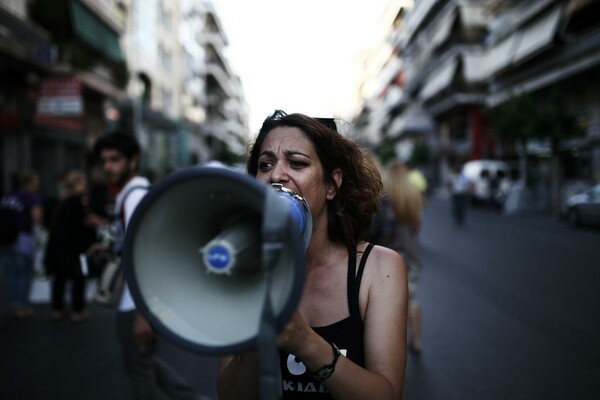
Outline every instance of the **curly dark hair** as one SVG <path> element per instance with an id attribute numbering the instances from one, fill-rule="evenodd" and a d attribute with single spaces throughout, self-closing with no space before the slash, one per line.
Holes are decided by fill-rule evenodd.
<path id="1" fill-rule="evenodd" d="M 135 157 L 139 157 L 141 152 L 141 147 L 138 141 L 134 135 L 123 130 L 105 134 L 97 139 L 92 149 L 92 153 L 95 159 L 98 160 L 102 151 L 107 149 L 119 151 L 127 160 L 131 160 Z M 137 167 L 139 167 L 139 163 L 138 161 Z"/>
<path id="2" fill-rule="evenodd" d="M 367 239 L 372 219 L 378 210 L 380 196 L 383 188 L 380 173 L 365 151 L 352 141 L 340 134 L 335 128 L 335 123 L 329 119 L 313 118 L 299 113 L 289 114 L 277 109 L 273 114 L 266 118 L 253 144 L 249 145 L 249 155 L 246 166 L 249 174 L 253 176 L 257 176 L 259 154 L 263 141 L 270 131 L 278 127 L 294 127 L 300 129 L 315 147 L 317 155 L 323 167 L 323 173 L 326 183 L 332 185 L 336 190 L 336 195 L 333 200 L 328 201 L 328 235 L 331 240 L 343 243 L 351 251 L 355 251 L 359 241 Z M 336 184 L 331 172 L 337 169 L 341 170 L 343 178 L 339 188 Z"/>

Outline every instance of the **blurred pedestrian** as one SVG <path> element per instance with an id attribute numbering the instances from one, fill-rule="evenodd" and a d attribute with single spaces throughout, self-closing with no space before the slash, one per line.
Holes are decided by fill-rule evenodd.
<path id="1" fill-rule="evenodd" d="M 58 207 L 58 206 L 65 196 L 64 191 L 64 181 L 65 173 L 60 173 L 62 174 L 57 174 L 54 180 L 55 184 L 53 190 L 49 193 L 42 199 L 43 217 L 42 225 L 46 228 L 50 227 L 55 217 Z"/>
<path id="2" fill-rule="evenodd" d="M 53 220 L 51 221 L 49 239 L 46 249 L 44 261 L 46 268 L 46 273 L 54 277 L 52 288 L 52 319 L 56 321 L 61 320 L 69 315 L 65 307 L 65 291 L 67 282 L 71 282 L 71 319 L 78 322 L 87 320 L 90 316 L 85 309 L 85 291 L 86 277 L 89 273 L 81 263 L 81 259 L 96 240 L 96 227 L 108 225 L 108 221 L 91 212 L 87 190 L 87 178 L 83 172 L 75 170 L 67 173 L 63 179 L 64 193 L 63 199 L 59 203 Z"/>
<path id="3" fill-rule="evenodd" d="M 470 199 L 470 195 L 472 191 L 472 184 L 462 171 L 462 165 L 457 165 L 455 164 L 450 167 L 449 175 L 446 184 L 451 195 L 452 209 L 452 215 L 456 225 L 460 227 L 464 226 L 466 222 L 466 216 L 468 203 Z"/>
<path id="4" fill-rule="evenodd" d="M 2 265 L 5 271 L 8 288 L 8 301 L 11 314 L 15 319 L 23 319 L 32 317 L 35 313 L 29 302 L 29 297 L 34 266 L 35 246 L 34 228 L 42 222 L 43 215 L 40 197 L 38 193 L 40 180 L 38 174 L 28 170 L 19 174 L 18 181 L 19 189 L 8 193 L 1 199 L 2 207 L 7 209 L 14 210 L 14 218 L 16 233 L 14 240 L 0 246 L 0 256 Z M 2 226 L 0 229 L 7 229 L 7 226 Z"/>
<path id="5" fill-rule="evenodd" d="M 421 224 L 423 201 L 422 192 L 415 186 L 410 177 L 410 169 L 395 160 L 388 165 L 384 179 L 385 192 L 386 194 L 382 202 L 382 212 L 385 226 L 382 233 L 381 244 L 397 251 L 402 255 L 408 268 L 408 286 L 409 294 L 408 299 L 409 351 L 416 355 L 420 354 L 422 349 L 421 334 L 421 309 L 417 297 L 418 280 L 420 271 L 422 267 L 422 259 L 418 235 Z"/>
<path id="6" fill-rule="evenodd" d="M 421 171 L 413 166 L 413 164 L 409 161 L 404 164 L 406 168 L 407 172 L 407 176 L 410 183 L 418 190 L 422 197 L 423 205 L 425 205 L 427 201 L 427 193 L 428 185 L 427 180 Z"/>
<path id="7" fill-rule="evenodd" d="M 160 388 L 171 399 L 194 399 L 198 396 L 187 383 L 165 360 L 158 356 L 158 338 L 144 317 L 137 309 L 127 284 L 125 284 L 118 307 L 117 318 L 117 328 L 124 366 L 129 382 L 131 399 L 156 399 Z M 120 190 L 117 194 L 114 213 L 118 227 L 124 232 L 126 229 L 135 209 L 146 194 L 150 185 L 149 180 L 138 173 L 141 153 L 139 144 L 134 136 L 127 132 L 115 132 L 100 137 L 94 145 L 94 155 L 100 163 L 109 185 L 116 185 Z"/>

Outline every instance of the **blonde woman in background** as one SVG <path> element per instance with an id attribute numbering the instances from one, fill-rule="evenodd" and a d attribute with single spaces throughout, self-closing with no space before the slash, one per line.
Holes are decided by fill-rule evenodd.
<path id="1" fill-rule="evenodd" d="M 382 202 L 382 209 L 384 224 L 382 236 L 382 244 L 400 253 L 408 267 L 408 284 L 409 288 L 408 311 L 409 333 L 409 351 L 415 355 L 420 354 L 422 349 L 420 332 L 421 310 L 417 298 L 417 282 L 422 265 L 420 245 L 418 239 L 418 233 L 420 229 L 423 204 L 423 196 L 410 180 L 409 175 L 409 169 L 402 163 L 395 161 L 388 165 L 384 179 L 386 195 Z"/>

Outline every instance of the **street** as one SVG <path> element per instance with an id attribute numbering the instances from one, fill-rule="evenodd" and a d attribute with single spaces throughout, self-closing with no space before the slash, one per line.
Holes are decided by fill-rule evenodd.
<path id="1" fill-rule="evenodd" d="M 469 209 L 465 228 L 453 226 L 449 202 L 443 198 L 433 198 L 427 206 L 420 238 L 423 246 L 424 265 L 419 282 L 419 296 L 422 306 L 423 352 L 418 358 L 409 354 L 405 383 L 405 399 L 431 400 L 577 399 L 600 399 L 600 230 L 589 228 L 574 230 L 562 222 L 543 216 L 504 216 L 500 212 L 483 208 Z M 37 315 L 33 320 L 13 321 L 7 316 L 3 299 L 0 323 L 0 400 L 37 399 L 52 400 L 107 399 L 124 400 L 125 379 L 120 361 L 112 312 L 91 305 L 92 319 L 84 323 L 65 322 L 51 323 L 49 304 L 36 304 Z M 185 353 L 171 345 L 163 345 L 163 351 L 177 358 L 179 369 L 203 395 L 215 399 L 215 359 Z"/>
<path id="2" fill-rule="evenodd" d="M 449 202 L 434 199 L 427 209 L 421 236 L 424 252 L 424 267 L 420 282 L 420 295 L 423 311 L 423 332 L 424 352 L 417 361 L 410 355 L 406 378 L 405 399 L 436 399 L 590 399 L 600 397 L 600 284 L 600 231 L 593 229 L 573 230 L 561 221 L 540 217 L 508 217 L 489 209 L 469 209 L 466 226 L 463 230 L 452 225 Z"/>

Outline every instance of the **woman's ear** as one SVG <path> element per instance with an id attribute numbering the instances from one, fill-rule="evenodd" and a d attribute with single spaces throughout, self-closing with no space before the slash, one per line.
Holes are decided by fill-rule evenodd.
<path id="1" fill-rule="evenodd" d="M 336 169 L 332 172 L 331 176 L 336 184 L 335 188 L 332 184 L 328 186 L 327 195 L 327 200 L 332 200 L 335 196 L 337 192 L 336 188 L 336 187 L 339 188 L 341 186 L 343 178 L 342 172 L 340 169 Z"/>

